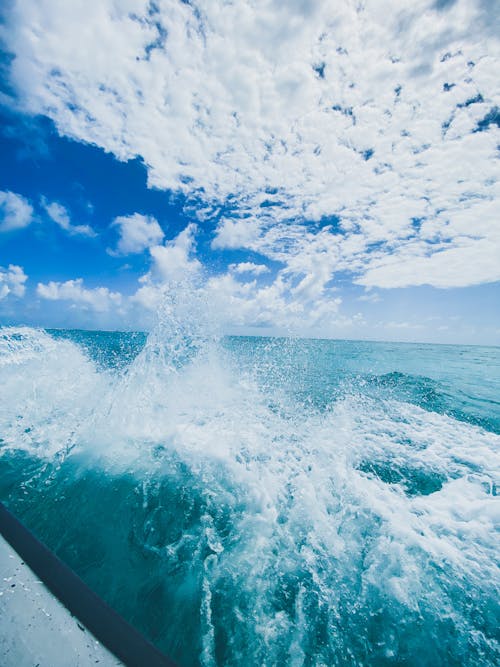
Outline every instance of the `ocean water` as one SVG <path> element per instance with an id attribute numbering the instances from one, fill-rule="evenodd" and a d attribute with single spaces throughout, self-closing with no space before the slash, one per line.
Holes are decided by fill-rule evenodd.
<path id="1" fill-rule="evenodd" d="M 500 463 L 500 348 L 265 338 L 218 337 L 203 318 L 170 315 L 150 334 L 0 328 L 0 497 L 26 524 L 106 600 L 182 666 L 386 666 L 499 665 L 499 499 L 497 494 Z"/>

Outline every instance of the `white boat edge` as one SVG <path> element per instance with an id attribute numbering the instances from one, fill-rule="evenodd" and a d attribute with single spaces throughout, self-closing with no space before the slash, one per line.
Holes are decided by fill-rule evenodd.
<path id="1" fill-rule="evenodd" d="M 0 535 L 0 664 L 4 667 L 85 667 L 92 665 L 103 667 L 124 665 L 113 655 L 60 603 L 22 560 L 14 549 Z"/>

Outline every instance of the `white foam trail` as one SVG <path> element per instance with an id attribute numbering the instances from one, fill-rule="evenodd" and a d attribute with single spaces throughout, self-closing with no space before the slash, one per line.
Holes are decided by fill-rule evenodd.
<path id="1" fill-rule="evenodd" d="M 69 341 L 56 340 L 43 331 L 27 328 L 5 328 L 0 331 L 0 432 L 4 447 L 27 450 L 42 456 L 50 457 L 73 446 L 79 425 L 89 418 L 96 405 L 96 396 L 102 395 L 109 383 L 105 374 L 99 373 L 78 347 Z"/>

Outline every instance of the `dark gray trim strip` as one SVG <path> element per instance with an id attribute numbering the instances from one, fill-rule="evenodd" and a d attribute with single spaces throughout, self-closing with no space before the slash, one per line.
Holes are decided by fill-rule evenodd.
<path id="1" fill-rule="evenodd" d="M 58 600 L 112 653 L 128 667 L 176 667 L 175 663 L 165 656 L 95 593 L 65 564 L 43 544 L 0 502 L 0 532 L 5 539 Z"/>

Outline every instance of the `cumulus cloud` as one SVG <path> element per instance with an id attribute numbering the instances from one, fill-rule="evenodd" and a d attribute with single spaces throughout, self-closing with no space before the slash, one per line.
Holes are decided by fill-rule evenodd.
<path id="1" fill-rule="evenodd" d="M 207 276 L 201 264 L 194 254 L 197 226 L 191 223 L 178 236 L 164 244 L 150 248 L 151 268 L 140 280 L 141 285 L 130 301 L 152 311 L 158 309 L 167 291 L 185 283 L 195 293 L 211 305 L 221 322 L 233 326 L 279 327 L 287 331 L 308 330 L 321 326 L 327 329 L 339 321 L 340 296 L 335 292 L 335 288 L 328 285 L 330 274 L 324 259 L 322 263 L 317 260 L 313 270 L 308 259 L 290 261 L 266 285 L 258 285 L 257 278 L 270 270 L 266 265 L 247 262 L 229 265 L 227 272 L 218 275 Z"/>
<path id="2" fill-rule="evenodd" d="M 64 206 L 57 202 L 49 202 L 42 196 L 41 204 L 53 222 L 54 222 L 62 229 L 71 235 L 80 235 L 90 237 L 95 237 L 96 235 L 95 231 L 88 225 L 78 225 L 72 224 L 67 210 Z"/>
<path id="3" fill-rule="evenodd" d="M 261 227 L 260 221 L 256 219 L 237 219 L 223 218 L 218 225 L 217 233 L 212 243 L 212 249 L 225 249 L 246 248 L 251 246 L 259 235 Z"/>
<path id="4" fill-rule="evenodd" d="M 248 248 L 287 265 L 281 278 L 299 305 L 302 298 L 323 300 L 328 280 L 338 271 L 350 271 L 360 284 L 385 288 L 426 283 L 439 287 L 475 284 L 499 279 L 493 257 L 498 251 L 498 147 L 500 140 L 500 46 L 487 3 L 473 0 L 442 4 L 431 0 L 352 3 L 348 0 L 286 3 L 276 0 L 259 4 L 244 0 L 229 3 L 131 0 L 123 3 L 106 0 L 91 8 L 82 0 L 62 4 L 54 0 L 20 0 L 10 3 L 0 35 L 15 56 L 11 66 L 11 82 L 25 111 L 51 116 L 62 134 L 100 146 L 122 160 L 141 156 L 148 169 L 149 185 L 192 196 L 207 213 L 226 208 L 213 243 L 213 248 Z M 151 254 L 157 267 L 175 263 L 172 252 L 157 243 Z M 324 221 L 333 218 L 337 221 L 328 228 Z"/>
<path id="5" fill-rule="evenodd" d="M 230 273 L 210 278 L 206 289 L 210 299 L 228 325 L 277 328 L 291 332 L 302 332 L 322 328 L 325 332 L 335 327 L 339 319 L 339 308 L 342 301 L 340 297 L 327 292 L 316 298 L 311 298 L 305 293 L 297 294 L 284 274 L 281 271 L 270 285 L 259 286 L 255 283 L 241 283 Z"/>
<path id="6" fill-rule="evenodd" d="M 269 267 L 263 264 L 256 264 L 252 262 L 243 262 L 236 264 L 232 264 L 229 266 L 229 270 L 234 273 L 239 274 L 245 274 L 260 275 L 264 273 L 268 273 L 270 271 Z"/>
<path id="7" fill-rule="evenodd" d="M 191 223 L 176 237 L 172 240 L 167 241 L 164 245 L 151 246 L 150 251 L 152 262 L 151 277 L 161 282 L 180 281 L 197 273 L 201 269 L 201 264 L 195 256 L 194 257 L 196 225 Z"/>
<path id="8" fill-rule="evenodd" d="M 33 216 L 33 208 L 25 198 L 18 194 L 8 191 L 0 191 L 0 232 L 7 232 L 23 228 L 27 226 L 32 222 Z"/>
<path id="9" fill-rule="evenodd" d="M 10 264 L 6 269 L 0 266 L 0 301 L 10 295 L 17 297 L 23 297 L 25 293 L 25 284 L 28 278 L 22 267 Z"/>
<path id="10" fill-rule="evenodd" d="M 54 301 L 67 301 L 101 313 L 120 306 L 123 298 L 120 293 L 110 291 L 107 287 L 85 288 L 82 278 L 63 282 L 50 281 L 48 284 L 38 283 L 36 292 L 41 298 Z"/>
<path id="11" fill-rule="evenodd" d="M 198 227 L 192 222 L 173 239 L 167 241 L 162 245 L 156 245 L 149 248 L 151 263 L 150 271 L 139 279 L 141 286 L 131 298 L 131 302 L 152 310 L 156 310 L 162 298 L 164 286 L 173 286 L 185 283 L 194 282 L 200 275 L 202 265 L 195 256 L 195 235 Z"/>
<path id="12" fill-rule="evenodd" d="M 444 288 L 458 287 L 489 282 L 500 281 L 500 234 L 495 237 L 474 240 L 464 239 L 461 245 L 442 250 L 431 255 L 421 256 L 408 252 L 405 260 L 405 251 L 398 257 L 386 259 L 370 263 L 370 267 L 362 277 L 357 280 L 358 284 L 382 287 L 407 287 L 413 285 L 431 285 Z"/>
<path id="13" fill-rule="evenodd" d="M 142 215 L 138 213 L 126 216 L 120 216 L 115 218 L 112 225 L 118 228 L 120 237 L 115 249 L 110 254 L 125 255 L 143 252 L 146 249 L 159 244 L 164 239 L 164 233 L 155 217 Z"/>

